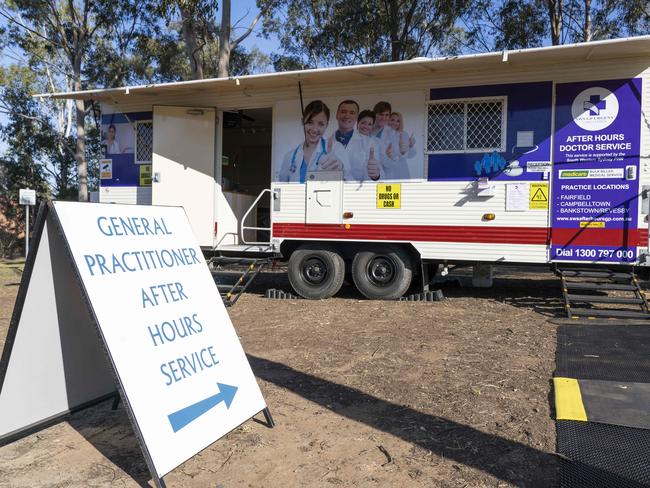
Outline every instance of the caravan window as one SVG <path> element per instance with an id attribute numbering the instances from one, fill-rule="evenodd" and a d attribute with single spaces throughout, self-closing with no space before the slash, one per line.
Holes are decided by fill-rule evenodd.
<path id="1" fill-rule="evenodd" d="M 140 121 L 135 124 L 136 136 L 136 148 L 135 152 L 136 156 L 136 164 L 150 164 L 152 160 L 153 146 L 153 125 L 152 121 Z"/>
<path id="2" fill-rule="evenodd" d="M 506 97 L 497 97 L 493 98 L 484 98 L 432 101 L 428 102 L 427 133 L 427 153 L 431 154 L 442 153 L 457 153 L 505 151 L 506 117 Z"/>

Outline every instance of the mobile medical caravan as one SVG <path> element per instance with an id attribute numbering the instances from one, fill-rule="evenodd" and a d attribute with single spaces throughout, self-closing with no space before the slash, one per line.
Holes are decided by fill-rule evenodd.
<path id="1" fill-rule="evenodd" d="M 580 263 L 604 266 L 646 266 L 648 247 L 648 186 L 650 182 L 650 36 L 617 40 L 471 55 L 204 80 L 55 94 L 53 98 L 79 98 L 101 102 L 101 121 L 106 155 L 101 164 L 100 202 L 184 206 L 201 246 L 231 256 L 269 253 L 289 259 L 289 276 L 297 293 L 318 299 L 336 294 L 347 270 L 364 296 L 396 299 L 432 264 L 472 263 L 479 270 L 497 263 Z"/>

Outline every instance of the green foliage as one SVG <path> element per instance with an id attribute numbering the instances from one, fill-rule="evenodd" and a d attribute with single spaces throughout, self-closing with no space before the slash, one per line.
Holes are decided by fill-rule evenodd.
<path id="1" fill-rule="evenodd" d="M 293 66 L 302 64 L 311 67 L 326 65 L 344 65 L 402 60 L 442 52 L 454 51 L 458 49 L 457 43 L 450 39 L 450 33 L 456 29 L 455 23 L 468 7 L 469 0 L 391 0 L 380 2 L 369 0 L 259 0 L 258 5 L 271 10 L 272 14 L 265 17 L 263 26 L 265 34 L 278 36 L 286 58 L 278 58 L 278 66 L 287 66 L 289 60 Z"/>
<path id="2" fill-rule="evenodd" d="M 47 180 L 47 171 L 44 165 L 40 163 L 40 158 L 52 149 L 52 140 L 43 129 L 38 106 L 34 99 L 30 97 L 27 89 L 34 81 L 34 75 L 28 69 L 0 69 L 0 93 L 1 107 L 9 106 L 21 111 L 8 114 L 8 123 L 0 129 L 0 137 L 4 141 L 14 141 L 0 159 L 0 257 L 11 257 L 16 253 L 20 234 L 24 233 L 24 209 L 18 205 L 18 195 L 21 188 L 36 189 L 38 197 L 46 199 L 50 197 L 50 190 Z"/>
<path id="3" fill-rule="evenodd" d="M 496 2 L 488 0 L 479 0 L 474 2 L 471 10 L 469 10 L 465 18 L 466 31 L 462 34 L 465 38 L 465 45 L 476 51 L 491 51 L 507 49 L 518 49 L 532 47 L 537 47 L 543 45 L 547 35 L 547 16 L 544 6 L 538 0 L 506 0 L 502 2 Z"/>
<path id="4" fill-rule="evenodd" d="M 33 184 L 28 187 L 37 188 L 50 179 L 54 196 L 67 196 L 73 191 L 72 184 L 60 175 L 68 171 L 74 159 L 72 155 L 74 144 L 73 138 L 64 138 L 53 126 L 51 120 L 44 111 L 44 107 L 30 95 L 38 88 L 38 76 L 30 69 L 13 66 L 2 71 L 2 85 L 0 89 L 0 109 L 7 118 L 7 123 L 0 127 L 0 137 L 8 145 L 3 158 L 8 168 L 19 168 L 18 174 L 32 176 Z M 50 189 L 41 193 L 49 195 Z M 25 184 L 29 184 L 29 180 L 21 181 Z"/>
<path id="5" fill-rule="evenodd" d="M 138 34 L 135 44 L 133 63 L 134 74 L 140 79 L 149 83 L 191 80 L 193 76 L 191 62 L 199 63 L 202 78 L 217 78 L 219 51 L 219 25 L 217 21 L 216 2 L 201 0 L 167 0 L 159 4 L 157 12 L 164 21 L 155 25 L 151 32 Z M 247 50 L 239 46 L 231 51 L 230 64 L 231 75 L 235 76 L 267 71 L 272 63 L 269 56 L 255 48 Z M 188 51 L 187 42 L 192 42 L 196 45 L 191 51 L 193 62 Z"/>

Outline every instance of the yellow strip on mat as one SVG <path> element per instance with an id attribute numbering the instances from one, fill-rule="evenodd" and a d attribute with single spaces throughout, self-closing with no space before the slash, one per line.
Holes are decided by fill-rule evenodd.
<path id="1" fill-rule="evenodd" d="M 553 377 L 555 396 L 556 420 L 569 420 L 586 421 L 588 420 L 581 396 L 579 384 L 577 379 L 558 377 Z"/>

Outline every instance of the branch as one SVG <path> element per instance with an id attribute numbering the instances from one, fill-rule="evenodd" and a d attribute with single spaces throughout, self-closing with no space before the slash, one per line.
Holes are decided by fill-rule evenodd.
<path id="1" fill-rule="evenodd" d="M 0 15 L 8 20 L 13 23 L 21 27 L 31 33 L 53 45 L 60 48 L 64 48 L 61 45 L 41 35 L 41 34 L 29 27 L 7 14 L 2 10 L 0 10 Z"/>
<path id="2" fill-rule="evenodd" d="M 63 142 L 63 146 L 73 158 L 77 155 L 68 147 L 67 143 L 61 134 L 52 129 L 48 121 L 38 117 L 31 116 L 14 111 L 9 109 L 3 105 L 0 109 L 0 113 L 8 115 L 12 115 L 20 117 L 25 119 L 30 120 L 41 123 L 43 125 L 48 129 L 58 138 Z"/>
<path id="3" fill-rule="evenodd" d="M 259 20 L 261 16 L 260 12 L 253 20 L 245 32 L 240 37 L 235 40 L 231 42 L 231 49 L 235 48 L 249 36 L 252 32 L 255 26 Z"/>
<path id="4" fill-rule="evenodd" d="M 66 41 L 64 45 L 59 46 L 68 56 L 71 61 L 73 54 L 72 52 L 66 38 L 65 32 L 63 28 L 63 22 L 61 18 L 57 9 L 57 5 L 51 0 L 48 0 L 48 5 L 52 14 L 57 22 L 52 22 L 52 19 L 46 15 L 45 18 L 54 30 L 58 32 L 59 37 L 62 41 Z"/>
<path id="5" fill-rule="evenodd" d="M 231 43 L 231 49 L 235 48 L 244 40 L 251 34 L 254 28 L 260 19 L 263 15 L 264 10 L 261 10 L 256 16 L 251 23 L 245 32 L 241 36 Z"/>
<path id="6" fill-rule="evenodd" d="M 231 29 L 234 30 L 239 28 L 239 23 L 241 22 L 248 16 L 250 12 L 250 8 L 248 9 L 247 9 L 245 14 L 238 19 L 232 26 Z"/>

